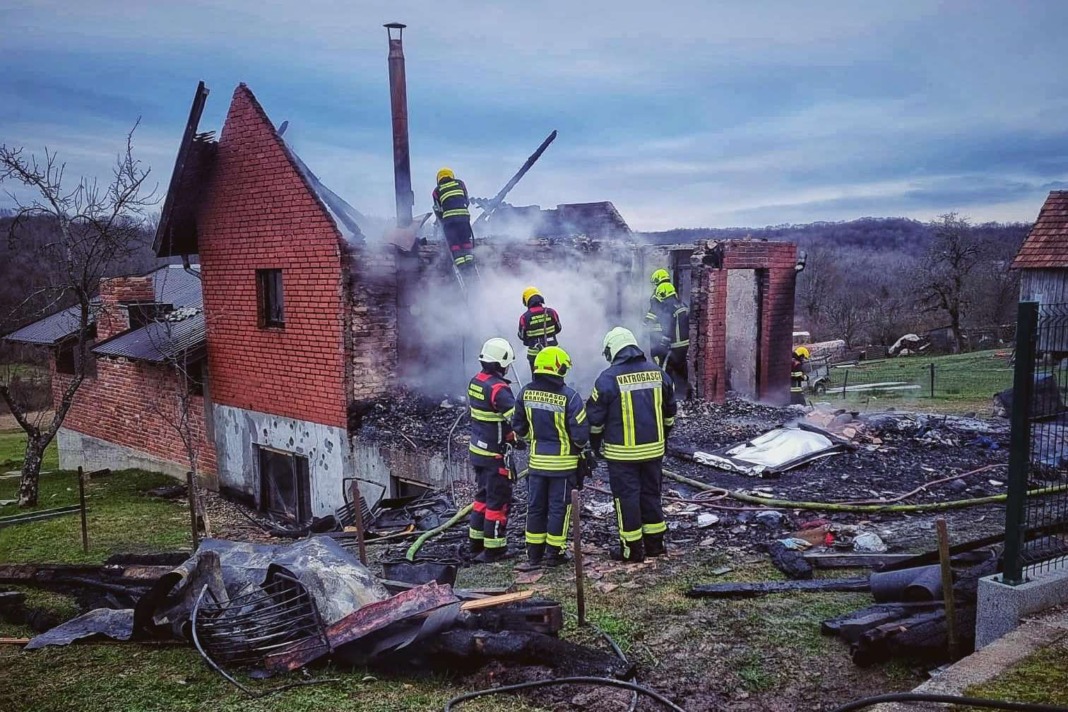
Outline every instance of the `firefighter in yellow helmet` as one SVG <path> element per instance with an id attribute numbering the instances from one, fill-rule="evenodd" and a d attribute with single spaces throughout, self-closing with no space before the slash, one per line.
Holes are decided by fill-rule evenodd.
<path id="1" fill-rule="evenodd" d="M 465 183 L 456 178 L 451 168 L 443 167 L 437 173 L 436 186 L 432 192 L 433 210 L 441 226 L 455 266 L 459 269 L 464 269 L 473 265 L 473 233 L 470 221 L 469 197 Z"/>
<path id="2" fill-rule="evenodd" d="M 790 400 L 790 404 L 806 405 L 806 400 L 804 394 L 804 383 L 807 379 L 806 368 L 810 355 L 809 351 L 805 346 L 800 346 L 795 348 L 792 354 L 791 365 L 791 377 Z"/>
<path id="3" fill-rule="evenodd" d="M 589 426 L 583 402 L 577 391 L 566 384 L 564 379 L 571 366 L 571 358 L 562 348 L 549 346 L 540 351 L 536 357 L 533 380 L 522 389 L 516 401 L 512 425 L 515 435 L 529 442 L 528 505 L 525 536 L 528 561 L 517 568 L 529 570 L 541 565 L 556 566 L 566 561 L 565 551 L 570 514 L 570 492 L 576 484 L 578 470 L 589 440 Z"/>
<path id="4" fill-rule="evenodd" d="M 532 378 L 534 374 L 536 357 L 543 348 L 558 345 L 557 335 L 562 331 L 560 319 L 555 309 L 545 306 L 544 299 L 537 287 L 529 286 L 522 292 L 522 300 L 526 310 L 519 320 L 518 337 L 527 348 L 527 359 L 530 366 Z"/>
<path id="5" fill-rule="evenodd" d="M 646 358 L 632 332 L 617 326 L 607 333 L 603 342 L 605 359 L 611 364 L 597 379 L 586 407 L 591 429 L 591 443 L 595 452 L 603 444 L 603 454 L 608 464 L 610 486 L 614 498 L 620 542 L 619 549 L 613 552 L 613 557 L 630 562 L 641 562 L 647 556 L 658 556 L 665 553 L 665 535 L 667 531 L 661 503 L 662 462 L 666 449 L 666 441 L 675 422 L 676 408 L 673 383 L 670 377 Z"/>
<path id="6" fill-rule="evenodd" d="M 680 298 L 674 285 L 669 281 L 664 281 L 656 287 L 649 312 L 645 315 L 645 322 L 649 337 L 651 359 L 671 376 L 675 386 L 677 398 L 689 398 L 688 368 L 689 328 L 689 308 Z"/>

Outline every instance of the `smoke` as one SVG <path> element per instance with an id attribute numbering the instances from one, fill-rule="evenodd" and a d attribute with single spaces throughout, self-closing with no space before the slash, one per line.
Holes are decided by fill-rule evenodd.
<path id="1" fill-rule="evenodd" d="M 525 259 L 509 265 L 502 257 L 476 251 L 480 274 L 479 282 L 471 287 L 466 305 L 455 280 L 425 281 L 411 311 L 427 361 L 409 384 L 425 391 L 462 395 L 470 378 L 479 370 L 478 354 L 484 340 L 497 336 L 509 340 L 517 357 L 510 378 L 517 387 L 531 380 L 525 349 L 517 336 L 519 318 L 524 311 L 521 292 L 530 285 L 539 288 L 547 306 L 558 310 L 562 326 L 558 341 L 571 357 L 573 365 L 565 380 L 587 398 L 598 375 L 608 365 L 602 356 L 602 344 L 605 333 L 616 325 L 633 329 L 644 349 L 645 337 L 640 328 L 647 298 L 647 281 L 633 269 L 624 248 L 611 256 L 577 250 L 561 244 L 557 253 L 540 253 L 540 260 Z"/>

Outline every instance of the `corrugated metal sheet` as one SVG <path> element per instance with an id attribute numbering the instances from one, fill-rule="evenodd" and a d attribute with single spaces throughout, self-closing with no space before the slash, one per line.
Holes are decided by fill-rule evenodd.
<path id="1" fill-rule="evenodd" d="M 171 361 L 177 357 L 196 351 L 204 346 L 206 338 L 206 323 L 204 315 L 201 311 L 194 315 L 180 321 L 158 321 L 140 329 L 119 335 L 97 346 L 92 352 L 100 356 L 117 357 L 160 363 Z"/>
<path id="2" fill-rule="evenodd" d="M 201 281 L 196 274 L 191 274 L 178 265 L 170 265 L 152 272 L 156 302 L 173 305 L 175 308 L 198 307 L 202 305 Z M 52 345 L 76 333 L 79 325 L 79 316 L 78 307 L 71 307 L 27 325 L 5 336 L 5 340 L 21 343 L 44 345 Z"/>
<path id="3" fill-rule="evenodd" d="M 27 325 L 7 335 L 3 338 L 9 341 L 28 344 L 47 345 L 52 345 L 77 332 L 79 327 L 80 317 L 80 307 L 74 306 Z"/>

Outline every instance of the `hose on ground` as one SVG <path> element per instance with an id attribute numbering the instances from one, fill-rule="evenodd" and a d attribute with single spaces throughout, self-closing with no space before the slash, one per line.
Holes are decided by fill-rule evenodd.
<path id="1" fill-rule="evenodd" d="M 992 709 L 1011 710 L 1017 710 L 1027 712 L 1068 712 L 1068 707 L 1035 703 L 1024 703 L 951 695 L 919 693 L 895 693 L 865 698 L 848 703 L 833 710 L 833 712 L 852 712 L 883 703 L 898 702 L 921 702 L 944 703 Z"/>
<path id="2" fill-rule="evenodd" d="M 606 678 L 587 676 L 575 676 L 527 682 L 475 691 L 456 696 L 448 701 L 444 708 L 444 712 L 451 712 L 461 703 L 481 697 L 498 694 L 558 685 L 578 684 L 613 687 L 632 691 L 651 698 L 673 712 L 687 712 L 659 693 L 649 688 L 630 682 Z"/>
<path id="3" fill-rule="evenodd" d="M 414 561 L 415 556 L 418 551 L 426 541 L 435 536 L 440 534 L 460 521 L 465 517 L 469 515 L 473 508 L 473 504 L 470 504 L 458 510 L 449 520 L 435 528 L 427 531 L 420 535 L 407 550 L 405 558 L 409 561 Z"/>
<path id="4" fill-rule="evenodd" d="M 684 484 L 706 491 L 725 493 L 731 498 L 739 501 L 757 505 L 767 509 L 795 509 L 838 512 L 863 513 L 895 512 L 899 513 L 914 512 L 941 511 L 1000 503 L 1006 501 L 1008 495 L 1004 494 L 956 501 L 905 505 L 896 504 L 884 505 L 875 504 L 867 505 L 836 503 L 794 501 L 760 497 L 742 492 L 718 487 L 690 478 L 664 468 L 664 475 Z M 1060 485 L 1030 490 L 1026 493 L 1028 497 L 1041 496 L 1068 492 L 1068 485 Z"/>

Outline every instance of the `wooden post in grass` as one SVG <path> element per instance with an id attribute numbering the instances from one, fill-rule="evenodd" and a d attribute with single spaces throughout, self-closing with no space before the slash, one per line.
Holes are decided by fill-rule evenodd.
<path id="1" fill-rule="evenodd" d="M 941 570 L 941 579 L 945 610 L 949 653 L 952 660 L 956 660 L 958 655 L 958 645 L 952 570 L 950 566 L 949 540 L 946 521 L 943 516 L 936 519 L 936 528 Z"/>
<path id="2" fill-rule="evenodd" d="M 187 471 L 187 478 L 188 495 L 190 511 L 192 542 L 193 552 L 195 553 L 199 546 L 199 538 L 197 512 L 197 499 L 193 471 Z"/>
<path id="3" fill-rule="evenodd" d="M 79 466 L 77 471 L 78 475 L 79 497 L 81 525 L 81 533 L 83 553 L 88 553 L 89 549 L 89 545 L 87 523 L 87 515 L 85 489 L 85 475 L 83 467 Z"/>
<path id="4" fill-rule="evenodd" d="M 582 543 L 581 508 L 580 494 L 577 489 L 572 489 L 571 496 L 572 515 L 574 519 L 574 536 L 573 540 L 576 583 L 576 598 L 578 625 L 584 627 L 586 623 L 585 616 L 584 580 Z"/>

